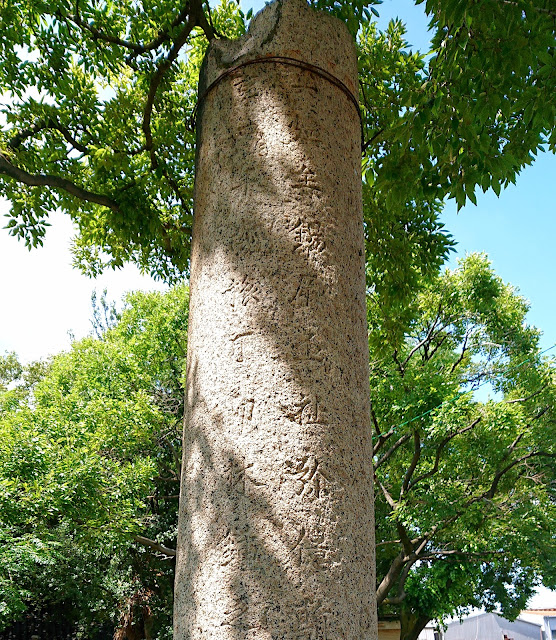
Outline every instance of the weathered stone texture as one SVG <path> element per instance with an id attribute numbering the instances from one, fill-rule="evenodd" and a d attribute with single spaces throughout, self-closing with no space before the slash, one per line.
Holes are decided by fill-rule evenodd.
<path id="1" fill-rule="evenodd" d="M 175 640 L 367 640 L 375 637 L 371 445 L 369 418 L 360 160 L 360 124 L 355 106 L 337 86 L 314 72 L 277 63 L 247 65 L 223 78 L 207 95 L 200 109 L 195 218 L 192 254 L 186 424 L 176 586 Z M 252 22 L 250 32 L 238 42 L 214 42 L 206 56 L 200 93 L 231 66 L 261 56 L 288 56 L 328 70 L 356 94 L 357 87 L 355 50 L 350 36 L 342 22 L 312 10 L 301 0 L 284 0 L 266 7 Z"/>

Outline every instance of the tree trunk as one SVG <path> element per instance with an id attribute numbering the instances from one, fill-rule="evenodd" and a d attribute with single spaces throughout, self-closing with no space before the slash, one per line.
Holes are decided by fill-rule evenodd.
<path id="1" fill-rule="evenodd" d="M 407 608 L 402 606 L 400 614 L 400 622 L 401 626 L 400 633 L 400 640 L 416 640 L 420 634 L 425 628 L 430 621 L 430 618 L 425 616 L 419 615 Z"/>
<path id="2" fill-rule="evenodd" d="M 201 73 L 195 217 L 191 266 L 186 421 L 176 580 L 175 640 L 367 640 L 376 637 L 373 504 L 360 157 L 360 120 L 351 96 L 357 96 L 357 70 L 354 44 L 344 24 L 309 8 L 303 0 L 285 0 L 267 6 L 252 22 L 248 35 L 238 41 L 217 41 L 210 45 Z"/>

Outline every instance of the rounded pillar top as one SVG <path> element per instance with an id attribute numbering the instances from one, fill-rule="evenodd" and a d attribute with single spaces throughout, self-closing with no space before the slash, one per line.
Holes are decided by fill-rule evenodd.
<path id="1" fill-rule="evenodd" d="M 203 95 L 204 91 L 222 75 L 234 67 L 255 59 L 276 57 L 289 58 L 321 68 L 339 80 L 357 97 L 357 58 L 353 39 L 346 26 L 341 20 L 309 7 L 306 0 L 274 0 L 254 16 L 246 34 L 237 40 L 218 39 L 212 41 L 205 57 L 199 83 L 199 95 Z"/>

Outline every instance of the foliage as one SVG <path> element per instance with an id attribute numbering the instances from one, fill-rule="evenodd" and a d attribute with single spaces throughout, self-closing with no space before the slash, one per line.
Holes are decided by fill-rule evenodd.
<path id="1" fill-rule="evenodd" d="M 74 248 L 76 264 L 91 274 L 132 260 L 144 270 L 171 281 L 188 271 L 195 147 L 194 116 L 200 60 L 210 39 L 237 36 L 245 32 L 247 16 L 230 0 L 212 9 L 200 0 L 178 3 L 159 1 L 88 2 L 3 0 L 0 22 L 0 90 L 5 94 L 4 121 L 0 135 L 0 192 L 13 203 L 7 228 L 30 246 L 42 243 L 49 212 L 59 207 L 70 215 L 79 228 Z M 374 284 L 397 311 L 407 306 L 406 290 L 419 281 L 418 274 L 433 273 L 451 245 L 437 218 L 445 197 L 475 201 L 475 188 L 499 190 L 509 184 L 545 143 L 555 149 L 555 117 L 554 10 L 550 0 L 487 0 L 478 4 L 456 0 L 428 0 L 425 6 L 432 23 L 432 52 L 409 53 L 401 22 L 392 22 L 382 34 L 372 22 L 379 0 L 313 0 L 314 7 L 338 15 L 358 39 L 361 92 L 360 99 L 365 131 L 364 178 L 368 243 L 373 255 L 369 268 Z"/>
<path id="2" fill-rule="evenodd" d="M 131 294 L 117 323 L 98 338 L 87 338 L 73 344 L 70 351 L 54 357 L 30 383 L 25 378 L 38 367 L 22 367 L 11 353 L 0 361 L 1 371 L 11 371 L 10 388 L 0 390 L 0 576 L 0 626 L 5 626 L 29 606 L 49 607 L 64 604 L 64 614 L 75 618 L 85 627 L 111 619 L 115 624 L 125 608 L 140 600 L 144 617 L 152 618 L 161 639 L 169 622 L 160 612 L 167 614 L 171 601 L 173 570 L 172 561 L 160 553 L 165 542 L 172 546 L 176 525 L 176 496 L 179 483 L 181 429 L 187 313 L 187 290 L 183 286 L 164 294 Z M 154 549 L 136 545 L 137 535 L 152 541 Z"/>
<path id="3" fill-rule="evenodd" d="M 381 324 L 376 299 L 369 299 L 371 340 L 384 343 L 379 358 L 372 350 L 371 373 L 372 416 L 376 432 L 375 461 L 377 485 L 378 599 L 383 611 L 397 611 L 409 626 L 402 630 L 404 639 L 416 637 L 420 630 L 415 625 L 460 612 L 471 606 L 498 607 L 509 617 L 516 616 L 537 583 L 556 586 L 553 570 L 556 548 L 553 524 L 556 513 L 554 461 L 556 454 L 556 370 L 553 361 L 538 356 L 538 331 L 524 323 L 528 303 L 495 275 L 484 255 L 470 255 L 457 268 L 438 276 L 418 294 L 415 314 L 401 348 L 397 337 L 391 338 Z"/>
<path id="4" fill-rule="evenodd" d="M 399 177 L 399 185 L 386 184 L 383 164 L 385 153 L 390 153 L 390 143 L 382 139 L 386 132 L 399 126 L 400 114 L 403 109 L 403 92 L 417 92 L 423 81 L 424 60 L 421 54 L 408 52 L 404 25 L 399 21 L 392 21 L 385 32 L 378 32 L 375 23 L 363 24 L 358 41 L 361 95 L 366 128 L 367 148 L 363 158 L 363 195 L 366 248 L 366 263 L 367 283 L 374 296 L 381 301 L 381 321 L 390 334 L 402 339 L 406 325 L 412 315 L 412 303 L 416 291 L 426 279 L 435 275 L 453 245 L 451 237 L 444 229 L 438 218 L 442 209 L 442 199 L 424 188 L 417 194 L 410 192 L 407 185 L 420 185 L 420 176 L 413 175 L 414 167 L 410 164 L 399 167 L 391 174 Z M 402 200 L 402 195 L 410 196 Z"/>
<path id="5" fill-rule="evenodd" d="M 200 52 L 205 46 L 196 27 L 195 3 L 178 8 L 173 2 L 138 4 L 132 1 L 74 6 L 64 0 L 51 3 L 7 1 L 0 18 L 0 90 L 5 92 L 11 103 L 4 111 L 6 124 L 0 137 L 0 172 L 14 179 L 4 181 L 1 192 L 13 202 L 8 228 L 30 246 L 42 243 L 48 212 L 60 207 L 69 213 L 80 229 L 74 248 L 76 263 L 94 275 L 106 265 L 117 268 L 130 259 L 143 269 L 170 279 L 187 269 L 192 206 L 194 135 L 191 118 L 195 103 Z M 242 32 L 243 24 L 235 6 L 224 3 L 215 19 L 215 27 L 233 36 Z M 188 56 L 177 54 L 190 38 Z M 16 165 L 25 175 L 9 168 Z"/>
<path id="6" fill-rule="evenodd" d="M 373 66 L 383 64 L 384 56 L 373 55 L 375 34 L 365 26 L 362 31 L 362 40 L 371 52 L 362 58 L 362 80 L 365 107 L 369 114 L 367 135 L 373 146 L 374 189 L 383 194 L 387 209 L 397 205 L 400 199 L 430 202 L 441 200 L 448 194 L 462 207 L 468 199 L 476 203 L 475 190 L 492 188 L 499 194 L 501 187 L 513 182 L 522 167 L 530 162 L 545 142 L 554 151 L 556 143 L 554 124 L 556 109 L 552 88 L 555 80 L 554 47 L 555 43 L 554 8 L 549 1 L 488 2 L 472 3 L 457 0 L 429 0 L 425 3 L 427 14 L 431 17 L 432 49 L 428 56 L 403 53 L 405 60 L 398 63 L 396 73 L 386 77 L 372 74 Z M 390 110 L 379 97 L 388 94 Z"/>

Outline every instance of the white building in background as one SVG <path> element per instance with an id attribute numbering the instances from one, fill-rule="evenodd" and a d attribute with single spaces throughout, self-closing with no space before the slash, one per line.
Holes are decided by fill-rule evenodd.
<path id="1" fill-rule="evenodd" d="M 540 623 L 541 635 L 541 640 L 556 640 L 556 608 L 549 609 L 533 609 L 525 610 L 520 614 L 519 619 L 527 620 L 536 624 Z"/>
<path id="2" fill-rule="evenodd" d="M 443 631 L 436 626 L 432 620 L 423 630 L 418 636 L 418 640 L 443 640 Z"/>
<path id="3" fill-rule="evenodd" d="M 457 620 L 450 623 L 442 635 L 444 640 L 556 640 L 556 608 L 552 609 L 532 609 L 524 610 L 515 621 L 511 622 L 496 613 L 480 613 L 469 616 L 461 621 Z M 432 629 L 427 629 L 419 636 L 419 640 L 438 640 L 438 636 L 430 638 Z"/>

